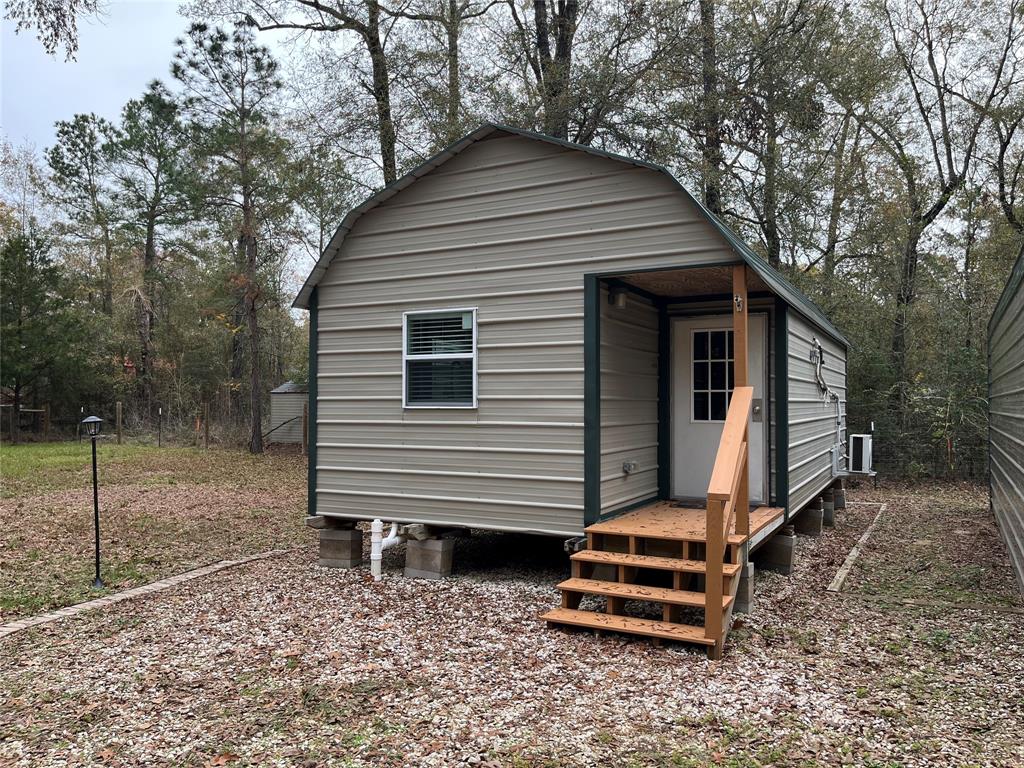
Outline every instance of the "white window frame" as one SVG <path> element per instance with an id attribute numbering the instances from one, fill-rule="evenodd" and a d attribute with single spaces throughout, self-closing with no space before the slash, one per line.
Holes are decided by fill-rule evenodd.
<path id="1" fill-rule="evenodd" d="M 695 342 L 695 338 L 698 333 L 704 333 L 714 331 L 725 331 L 727 340 L 726 355 L 726 414 L 731 403 L 729 395 L 730 391 L 728 375 L 728 335 L 735 332 L 733 327 L 721 327 L 694 328 L 690 329 L 690 352 L 688 364 L 690 368 L 690 390 L 688 394 L 689 399 L 690 423 L 695 424 L 724 424 L 726 419 L 696 419 L 694 404 L 695 384 L 693 372 Z M 699 391 L 709 393 L 709 417 L 710 415 L 710 393 L 722 391 L 710 389 L 710 369 L 709 371 L 709 389 Z M 734 367 L 735 371 L 735 357 L 733 357 Z"/>
<path id="2" fill-rule="evenodd" d="M 418 409 L 458 409 L 469 410 L 478 408 L 478 338 L 477 307 L 457 307 L 449 308 L 403 311 L 402 322 L 402 393 L 403 409 L 411 410 Z M 472 359 L 472 404 L 412 404 L 408 403 L 407 374 L 409 361 L 442 360 L 457 360 L 461 359 Z M 462 313 L 471 312 L 472 322 L 472 353 L 442 354 L 408 354 L 408 318 L 428 315 Z"/>

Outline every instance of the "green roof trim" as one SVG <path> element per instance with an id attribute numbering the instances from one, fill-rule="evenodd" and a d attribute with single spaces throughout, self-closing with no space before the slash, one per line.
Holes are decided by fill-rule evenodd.
<path id="1" fill-rule="evenodd" d="M 324 274 L 347 234 L 361 215 L 380 204 L 475 143 L 497 132 L 528 138 L 649 169 L 666 175 L 715 228 L 743 261 L 766 283 L 773 292 L 845 346 L 849 346 L 848 340 L 813 302 L 759 256 L 734 232 L 694 197 L 666 167 L 530 131 L 492 123 L 486 123 L 428 159 L 405 175 L 378 191 L 348 213 L 311 272 L 293 303 L 294 307 L 308 309 L 312 291 Z"/>

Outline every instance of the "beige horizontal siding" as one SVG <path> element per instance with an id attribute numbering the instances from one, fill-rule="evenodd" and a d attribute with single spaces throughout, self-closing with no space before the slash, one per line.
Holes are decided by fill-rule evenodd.
<path id="1" fill-rule="evenodd" d="M 658 311 L 649 301 L 633 294 L 627 295 L 625 308 L 620 309 L 608 304 L 607 291 L 603 291 L 600 305 L 602 313 L 601 332 L 601 514 L 606 514 L 657 495 L 658 439 Z M 627 475 L 622 469 L 625 462 L 638 464 L 637 470 Z M 604 451 L 612 447 L 616 448 L 614 453 Z"/>
<path id="2" fill-rule="evenodd" d="M 794 311 L 788 314 L 788 344 L 789 500 L 790 512 L 797 512 L 833 481 L 832 464 L 832 449 L 836 442 L 836 407 L 833 401 L 825 401 L 815 379 L 814 367 L 810 358 L 813 337 L 823 345 L 825 357 L 824 374 L 826 382 L 845 402 L 847 394 L 845 349 L 822 331 Z M 846 442 L 845 419 L 841 429 L 842 443 Z M 840 470 L 846 469 L 841 461 Z"/>
<path id="3" fill-rule="evenodd" d="M 1024 290 L 1020 284 L 1011 280 L 1008 290 L 1013 292 L 1003 312 L 992 325 L 989 338 L 990 372 L 989 424 L 991 503 L 1001 534 L 1006 542 L 1011 562 L 1024 591 Z"/>
<path id="4" fill-rule="evenodd" d="M 268 441 L 274 443 L 302 443 L 302 421 L 303 409 L 308 397 L 306 393 L 271 393 L 270 398 L 270 419 Z"/>
<path id="5" fill-rule="evenodd" d="M 324 514 L 564 534 L 580 533 L 583 526 L 583 274 L 737 260 L 732 251 L 668 178 L 658 172 L 520 137 L 498 134 L 474 145 L 358 219 L 319 285 L 317 509 Z M 629 324 L 612 317 L 602 330 L 602 492 L 607 508 L 627 503 L 627 497 L 656 492 L 657 324 L 652 307 L 642 310 L 631 299 Z M 449 307 L 478 308 L 479 408 L 471 410 L 401 409 L 402 312 Z M 640 470 L 628 479 L 620 475 L 623 461 L 637 461 Z"/>

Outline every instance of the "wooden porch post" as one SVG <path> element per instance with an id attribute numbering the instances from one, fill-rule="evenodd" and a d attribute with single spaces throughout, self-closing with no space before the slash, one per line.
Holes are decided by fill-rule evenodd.
<path id="1" fill-rule="evenodd" d="M 733 319 L 734 341 L 734 376 L 733 387 L 748 386 L 748 297 L 745 264 L 733 266 Z M 733 502 L 736 515 L 736 533 L 743 535 L 749 534 L 749 415 L 742 432 L 746 455 L 743 460 L 743 470 L 737 497 Z"/>
<path id="2" fill-rule="evenodd" d="M 734 341 L 734 378 L 733 387 L 748 385 L 748 303 L 745 265 L 738 265 L 733 267 L 733 319 Z"/>

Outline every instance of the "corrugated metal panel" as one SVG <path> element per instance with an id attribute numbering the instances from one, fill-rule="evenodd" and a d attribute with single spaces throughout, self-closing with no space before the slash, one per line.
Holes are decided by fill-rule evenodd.
<path id="1" fill-rule="evenodd" d="M 565 534 L 578 534 L 583 528 L 583 273 L 736 260 L 736 254 L 665 174 L 518 136 L 496 134 L 469 147 L 438 170 L 356 218 L 318 284 L 318 381 L 317 510 L 323 514 Z M 639 328 L 611 318 L 602 330 L 602 473 L 605 504 L 620 505 L 635 494 L 653 495 L 657 488 L 657 314 L 630 297 L 629 317 Z M 479 408 L 474 410 L 402 410 L 401 313 L 424 308 L 478 307 Z M 640 470 L 623 483 L 622 462 L 637 461 Z"/>
<path id="2" fill-rule="evenodd" d="M 594 213 L 599 221 L 623 219 L 619 231 L 628 230 L 643 206 L 651 201 L 681 196 L 688 202 L 682 215 L 700 225 L 695 231 L 716 233 L 713 244 L 727 243 L 729 252 L 740 257 L 774 292 L 844 345 L 848 342 L 816 305 L 750 249 L 748 245 L 696 199 L 664 167 L 528 131 L 487 122 L 370 197 L 348 213 L 293 302 L 295 307 L 308 308 L 313 289 L 323 280 L 331 263 L 348 239 L 357 238 L 364 231 L 355 224 L 388 201 L 396 209 L 407 209 L 401 222 L 387 220 L 375 229 L 372 223 L 367 233 L 406 236 L 419 243 L 419 237 L 410 231 L 445 227 L 449 222 L 471 226 L 496 221 L 494 232 L 503 233 L 513 213 L 481 214 L 477 205 L 513 194 L 532 200 L 531 207 L 519 209 L 517 214 L 528 218 L 540 210 L 584 223 Z M 505 136 L 528 139 L 540 148 L 532 153 L 523 153 L 513 144 L 491 153 L 485 162 L 467 161 L 460 155 L 476 144 Z M 631 189 L 618 198 L 608 198 L 599 192 L 618 174 L 656 171 L 669 187 L 632 186 L 628 180 L 621 183 Z M 611 211 L 601 215 L 600 208 L 625 203 L 628 209 L 617 216 Z M 611 161 L 595 171 L 586 163 L 593 157 Z M 421 182 L 397 204 L 391 199 L 416 182 Z M 440 210 L 415 208 L 423 203 L 447 207 L 439 218 Z M 574 236 L 556 226 L 552 233 L 559 239 Z M 539 248 L 548 237 L 542 234 L 532 238 Z M 591 199 L 589 185 L 595 185 L 599 195 Z M 452 185 L 446 177 L 458 176 L 458 185 Z M 494 177 L 500 177 L 505 184 L 494 186 Z M 475 242 L 461 246 L 475 249 Z M 616 259 L 613 252 L 603 258 Z"/>
<path id="3" fill-rule="evenodd" d="M 1011 562 L 1024 592 L 1024 288 L 1024 253 L 1017 263 L 994 313 L 989 328 L 989 396 L 990 476 L 992 510 L 1008 548 Z"/>
<path id="4" fill-rule="evenodd" d="M 601 299 L 601 428 L 602 446 L 601 469 L 601 515 L 658 495 L 658 310 L 651 302 L 635 294 L 627 294 L 625 308 L 618 308 L 609 304 L 607 291 L 603 289 Z M 625 462 L 637 464 L 636 470 L 628 474 L 622 469 Z"/>
<path id="5" fill-rule="evenodd" d="M 833 401 L 826 401 L 816 381 L 814 365 L 811 361 L 812 340 L 816 338 L 822 344 L 825 356 L 824 375 L 827 384 L 845 402 L 847 395 L 846 349 L 800 315 L 790 314 L 788 321 L 788 416 L 789 508 L 791 513 L 798 511 L 833 481 L 832 449 L 836 444 L 836 407 Z M 846 442 L 845 418 L 840 426 L 840 447 Z M 845 465 L 840 463 L 840 471 L 845 470 Z"/>
<path id="6" fill-rule="evenodd" d="M 302 423 L 303 407 L 307 400 L 305 392 L 272 392 L 270 398 L 270 421 L 268 441 L 278 443 L 302 443 Z"/>

